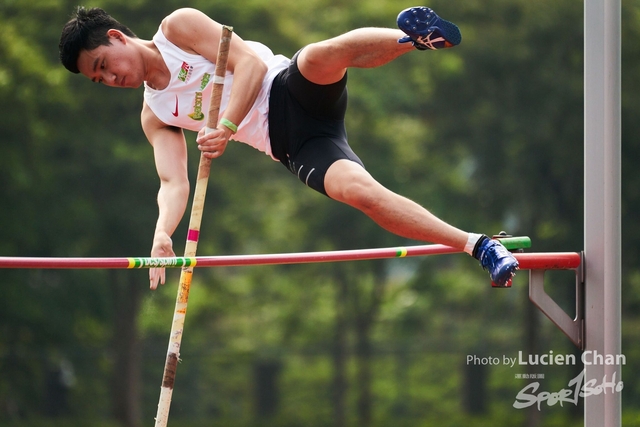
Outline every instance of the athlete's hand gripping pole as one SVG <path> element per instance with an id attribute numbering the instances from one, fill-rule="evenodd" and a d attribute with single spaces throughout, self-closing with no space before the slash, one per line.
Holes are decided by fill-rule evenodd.
<path id="1" fill-rule="evenodd" d="M 170 336 L 167 357 L 165 364 L 157 414 L 155 421 L 155 427 L 163 427 L 167 426 L 169 412 L 177 366 L 179 360 L 180 348 L 187 308 L 188 299 L 193 272 L 193 267 L 184 267 L 181 272 Z M 185 249 L 185 257 L 195 257 L 197 246 L 204 206 L 206 192 L 210 171 L 211 159 L 201 154 L 190 219 L 189 227 Z M 218 53 L 207 124 L 208 128 L 212 129 L 217 127 L 229 51 L 233 28 L 228 26 L 223 26 Z"/>

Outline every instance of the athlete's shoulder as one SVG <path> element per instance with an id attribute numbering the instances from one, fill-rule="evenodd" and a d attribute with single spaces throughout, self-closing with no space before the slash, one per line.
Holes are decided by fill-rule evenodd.
<path id="1" fill-rule="evenodd" d="M 200 25 L 205 25 L 211 21 L 209 17 L 199 10 L 192 8 L 181 8 L 176 10 L 164 18 L 161 24 L 161 27 L 165 36 L 171 35 L 172 34 L 177 36 L 191 33 Z"/>
<path id="2" fill-rule="evenodd" d="M 166 23 L 170 25 L 177 25 L 187 23 L 194 18 L 198 18 L 207 17 L 204 13 L 194 8 L 185 7 L 176 10 L 167 16 L 163 19 L 163 23 Z"/>

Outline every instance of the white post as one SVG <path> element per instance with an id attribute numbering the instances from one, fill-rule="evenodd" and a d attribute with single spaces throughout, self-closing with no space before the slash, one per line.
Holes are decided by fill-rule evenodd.
<path id="1" fill-rule="evenodd" d="M 603 356 L 621 354 L 621 165 L 621 0 L 585 0 L 584 13 L 584 81 L 585 103 L 584 116 L 585 122 L 584 161 L 584 221 L 586 274 L 585 279 L 585 357 L 588 362 L 601 362 L 593 357 L 596 353 Z M 607 393 L 586 397 L 584 403 L 585 427 L 621 427 L 621 393 L 607 389 Z M 598 364 L 585 366 L 585 381 L 594 380 L 596 385 L 614 381 L 621 381 L 621 366 Z"/>

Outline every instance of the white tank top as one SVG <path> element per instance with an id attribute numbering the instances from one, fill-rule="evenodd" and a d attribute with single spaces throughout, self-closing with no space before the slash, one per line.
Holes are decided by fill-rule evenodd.
<path id="1" fill-rule="evenodd" d="M 194 131 L 198 131 L 206 125 L 211 93 L 209 85 L 215 73 L 215 64 L 201 56 L 185 52 L 169 41 L 160 28 L 153 38 L 153 42 L 159 50 L 171 74 L 170 84 L 164 90 L 154 90 L 145 83 L 144 100 L 157 117 L 165 124 Z M 269 137 L 268 118 L 269 96 L 272 81 L 278 73 L 289 65 L 289 59 L 281 55 L 274 55 L 269 48 L 260 43 L 246 41 L 267 65 L 268 69 L 260 91 L 254 104 L 242 122 L 238 124 L 238 130 L 232 139 L 247 144 L 272 157 Z M 221 118 L 228 104 L 233 77 L 232 73 L 226 72 L 224 87 L 220 110 Z"/>

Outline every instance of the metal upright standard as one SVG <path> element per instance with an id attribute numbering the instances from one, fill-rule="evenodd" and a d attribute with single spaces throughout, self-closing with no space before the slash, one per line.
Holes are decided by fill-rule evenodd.
<path id="1" fill-rule="evenodd" d="M 621 0 L 585 0 L 584 7 L 584 214 L 585 292 L 585 337 L 586 351 L 596 352 L 602 355 L 617 355 L 621 354 L 621 177 Z M 608 392 L 586 397 L 584 404 L 584 427 L 619 427 L 621 423 L 621 396 L 619 392 Z M 598 384 L 621 381 L 621 366 L 600 364 L 585 366 L 585 383 L 592 380 Z"/>

